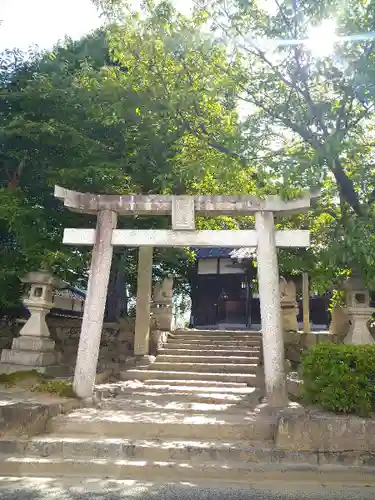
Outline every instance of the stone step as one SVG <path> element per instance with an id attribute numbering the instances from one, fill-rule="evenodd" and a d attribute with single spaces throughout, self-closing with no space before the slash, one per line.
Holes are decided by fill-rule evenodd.
<path id="1" fill-rule="evenodd" d="M 124 480 L 129 479 L 146 481 L 165 482 L 171 483 L 202 481 L 206 484 L 210 481 L 218 481 L 222 484 L 239 484 L 248 486 L 249 483 L 260 483 L 266 481 L 280 481 L 284 484 L 300 483 L 320 484 L 325 483 L 345 485 L 375 485 L 375 467 L 359 467 L 338 465 L 320 466 L 304 462 L 304 457 L 301 453 L 301 459 L 295 459 L 291 458 L 282 463 L 253 463 L 212 461 L 203 463 L 193 462 L 135 460 L 117 460 L 82 458 L 49 458 L 4 456 L 0 457 L 0 469 L 3 476 L 30 477 L 63 477 L 106 478 Z"/>
<path id="2" fill-rule="evenodd" d="M 207 381 L 228 382 L 245 383 L 252 386 L 256 386 L 259 382 L 256 374 L 251 373 L 247 374 L 239 373 L 218 373 L 212 372 L 208 373 L 204 372 L 182 371 L 174 371 L 147 369 L 143 369 L 130 369 L 120 373 L 121 380 L 137 380 L 142 381 L 154 379 L 176 380 L 183 381 L 205 380 Z"/>
<path id="3" fill-rule="evenodd" d="M 167 344 L 178 344 L 182 343 L 187 344 L 194 346 L 195 345 L 200 347 L 201 345 L 208 346 L 214 346 L 218 347 L 219 345 L 223 347 L 250 347 L 257 346 L 257 347 L 261 345 L 261 340 L 253 339 L 255 340 L 228 340 L 220 339 L 216 340 L 202 339 L 189 339 L 185 337 L 184 338 L 169 338 Z"/>
<path id="4" fill-rule="evenodd" d="M 235 342 L 242 341 L 261 341 L 262 337 L 259 335 L 226 335 L 196 334 L 175 334 L 169 339 L 181 339 L 190 340 L 215 341 L 237 341 Z"/>
<path id="5" fill-rule="evenodd" d="M 242 398 L 258 397 L 260 390 L 254 387 L 249 387 L 245 384 L 216 382 L 198 381 L 172 381 L 155 379 L 147 381 L 147 383 L 137 383 L 136 387 L 130 387 L 126 386 L 127 382 L 96 385 L 95 392 L 98 399 L 121 396 L 128 397 L 134 395 L 140 395 L 151 396 L 155 395 L 166 396 L 174 400 L 180 397 L 186 401 L 195 401 L 200 400 L 208 402 L 215 402 L 220 401 L 224 402 L 233 401 L 238 401 Z"/>
<path id="6" fill-rule="evenodd" d="M 216 335 L 220 336 L 233 335 L 237 335 L 241 336 L 243 335 L 252 336 L 256 336 L 258 337 L 262 335 L 260 331 L 256 330 L 226 330 L 204 329 L 206 330 L 200 329 L 178 329 L 173 331 L 173 335 Z"/>
<path id="7" fill-rule="evenodd" d="M 240 353 L 243 352 L 248 353 L 261 352 L 261 346 L 251 346 L 231 345 L 227 346 L 219 344 L 218 345 L 212 344 L 202 344 L 180 343 L 175 342 L 171 343 L 164 344 L 164 348 L 173 349 L 181 349 L 198 350 L 202 353 L 203 352 L 215 352 L 219 351 L 232 352 L 236 352 Z"/>
<path id="8" fill-rule="evenodd" d="M 161 384 L 165 386 L 189 387 L 193 389 L 199 388 L 200 390 L 204 388 L 208 390 L 213 390 L 216 386 L 220 390 L 238 389 L 245 390 L 252 390 L 253 388 L 248 387 L 247 383 L 243 382 L 232 382 L 207 380 L 178 380 L 161 379 L 154 378 L 156 379 L 150 379 L 145 382 L 145 386 L 153 386 Z"/>
<path id="9" fill-rule="evenodd" d="M 150 439 L 101 438 L 96 435 L 82 437 L 78 436 L 69 437 L 53 434 L 39 436 L 28 441 L 19 440 L 9 441 L 0 441 L 0 455 L 36 457 L 43 458 L 81 458 L 85 457 L 95 459 L 119 460 L 176 461 L 195 463 L 209 462 L 217 460 L 225 462 L 230 461 L 248 463 L 270 462 L 280 461 L 284 458 L 282 452 L 275 450 L 270 443 L 258 442 L 260 443 L 247 442 L 207 440 L 183 440 L 167 439 L 162 441 Z"/>
<path id="10" fill-rule="evenodd" d="M 252 393 L 245 396 L 234 396 L 234 399 L 224 398 L 224 395 L 220 395 L 221 399 L 217 397 L 213 399 L 212 394 L 205 394 L 205 398 L 199 397 L 199 394 L 184 392 L 170 394 L 166 393 L 162 393 L 132 394 L 127 397 L 119 396 L 110 400 L 102 400 L 100 404 L 100 409 L 127 410 L 132 410 L 143 411 L 150 410 L 194 412 L 233 413 L 239 409 L 245 408 L 254 408 L 259 402 L 261 395 L 259 389 L 255 389 Z"/>
<path id="11" fill-rule="evenodd" d="M 260 348 L 257 347 L 255 348 L 239 350 L 238 348 L 230 349 L 231 348 L 218 349 L 214 348 L 206 349 L 197 349 L 197 346 L 191 349 L 184 347 L 180 348 L 177 344 L 171 345 L 166 344 L 164 347 L 159 349 L 158 351 L 160 354 L 181 355 L 185 355 L 202 356 L 202 352 L 207 352 L 207 355 L 218 356 L 230 356 L 249 357 L 260 356 Z"/>
<path id="12" fill-rule="evenodd" d="M 138 439 L 181 439 L 245 441 L 253 440 L 258 441 L 264 440 L 272 442 L 276 422 L 276 418 L 244 409 L 238 414 L 194 413 L 151 411 L 117 411 L 92 408 L 85 408 L 71 413 L 53 418 L 49 422 L 47 431 L 66 436 L 78 435 L 82 436 L 92 435 L 109 438 L 114 437 Z"/>
<path id="13" fill-rule="evenodd" d="M 256 373 L 259 367 L 259 363 L 236 364 L 234 363 L 214 363 L 206 362 L 208 363 L 184 362 L 167 362 L 159 361 L 158 357 L 152 365 L 152 370 L 169 371 L 188 372 L 192 365 L 195 372 L 205 373 L 236 374 L 234 373 L 243 374 L 247 374 Z"/>
<path id="14" fill-rule="evenodd" d="M 230 348 L 234 348 L 239 346 L 250 350 L 254 348 L 260 348 L 262 344 L 260 341 L 256 340 L 210 340 L 204 339 L 200 340 L 194 339 L 189 339 L 181 337 L 182 338 L 169 338 L 167 344 L 188 344 L 196 349 L 202 345 L 205 346 L 222 346 L 217 348 L 221 349 Z"/>
<path id="15" fill-rule="evenodd" d="M 261 391 L 257 388 L 244 387 L 242 390 L 237 388 L 231 388 L 221 389 L 216 387 L 212 388 L 208 387 L 196 387 L 162 386 L 159 393 L 156 386 L 149 386 L 145 391 L 135 391 L 123 394 L 127 401 L 129 396 L 136 398 L 143 398 L 152 401 L 158 402 L 158 398 L 169 398 L 170 404 L 178 403 L 196 403 L 219 404 L 256 404 L 259 400 Z M 122 399 L 119 395 L 114 401 Z"/>
<path id="16" fill-rule="evenodd" d="M 255 356 L 221 356 L 209 355 L 205 356 L 199 355 L 186 355 L 163 354 L 159 354 L 156 359 L 157 363 L 167 362 L 180 363 L 211 363 L 215 364 L 220 363 L 231 363 L 237 365 L 242 364 L 246 365 L 251 364 L 255 364 L 259 363 L 260 357 L 259 355 Z"/>

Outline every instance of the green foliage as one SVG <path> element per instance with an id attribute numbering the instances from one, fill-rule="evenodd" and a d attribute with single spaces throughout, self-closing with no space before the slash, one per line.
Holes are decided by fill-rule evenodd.
<path id="1" fill-rule="evenodd" d="M 375 345 L 338 345 L 328 343 L 315 345 L 303 356 L 302 363 L 303 393 L 303 397 L 306 402 L 334 412 L 340 412 L 355 413 L 362 416 L 369 416 L 373 410 L 375 394 Z"/>
<path id="2" fill-rule="evenodd" d="M 332 312 L 335 307 L 344 307 L 345 305 L 345 291 L 343 290 L 333 290 L 332 297 L 331 295 L 328 311 Z"/>
<path id="3" fill-rule="evenodd" d="M 226 192 L 243 188 L 248 192 L 253 185 L 248 170 L 238 174 L 238 161 L 227 153 L 228 141 L 236 137 L 237 125 L 236 113 L 221 103 L 227 91 L 224 80 L 218 81 L 209 96 L 191 90 L 190 77 L 198 84 L 203 64 L 202 58 L 195 66 L 193 47 L 201 42 L 195 35 L 194 26 L 186 23 L 184 39 L 171 19 L 166 19 L 162 30 L 159 21 L 168 11 L 151 9 L 147 20 L 142 22 L 131 16 L 122 24 L 109 30 L 110 50 L 105 32 L 101 30 L 79 41 L 68 41 L 55 47 L 53 54 L 29 54 L 27 61 L 23 54 L 7 51 L 2 56 L 0 87 L 0 161 L 4 167 L 0 169 L 0 309 L 16 304 L 21 291 L 19 279 L 28 271 L 45 264 L 68 282 L 86 287 L 89 251 L 81 248 L 73 250 L 61 244 L 63 227 L 93 227 L 96 220 L 70 213 L 53 196 L 53 184 L 59 184 L 75 190 L 102 193 L 175 193 Z M 185 287 L 192 262 L 179 251 L 157 251 L 155 261 L 163 263 L 158 272 L 176 275 L 178 286 Z M 169 221 L 163 217 L 121 218 L 119 228 L 164 228 Z M 115 274 L 124 265 L 126 282 L 130 291 L 134 291 L 136 263 L 134 251 L 117 260 Z M 182 42 L 186 43 L 189 78 L 183 74 L 182 55 L 175 62 L 169 53 L 170 47 L 175 52 Z M 163 75 L 163 79 L 155 79 L 149 65 Z M 203 80 L 209 84 L 210 72 L 206 70 Z M 199 116 L 192 114 L 193 104 L 198 106 Z M 131 58 L 130 54 L 139 54 L 138 62 Z M 224 152 L 220 151 L 222 139 Z"/>
<path id="4" fill-rule="evenodd" d="M 375 112 L 374 47 L 372 34 L 375 28 L 374 1 L 360 2 L 350 0 L 344 4 L 337 2 L 240 2 L 236 0 L 200 0 L 198 10 L 210 18 L 210 27 L 218 42 L 230 46 L 230 58 L 217 67 L 231 82 L 239 103 L 243 103 L 242 143 L 253 157 L 252 165 L 266 180 L 265 192 L 276 191 L 287 197 L 298 189 L 322 187 L 322 195 L 317 208 L 305 216 L 282 222 L 290 227 L 312 228 L 312 244 L 309 251 L 293 260 L 292 267 L 309 271 L 315 290 L 326 291 L 338 284 L 342 276 L 353 270 L 360 273 L 369 287 L 374 287 L 375 265 L 374 225 L 375 177 L 373 157 L 373 136 Z M 308 38 L 310 28 L 327 19 L 332 19 L 337 23 L 336 36 L 348 36 L 361 32 L 363 40 L 334 44 L 331 51 L 319 53 L 315 50 L 322 40 L 316 40 L 315 48 L 298 41 Z M 282 256 L 283 261 L 288 267 L 287 256 Z M 333 34 L 322 34 L 323 39 Z"/>
<path id="5" fill-rule="evenodd" d="M 35 370 L 29 370 L 27 371 L 23 371 L 15 372 L 8 374 L 0 374 L 0 384 L 4 384 L 7 387 L 11 387 L 24 382 L 30 382 L 35 383 L 35 382 L 43 379 L 43 377 L 40 373 Z"/>
<path id="6" fill-rule="evenodd" d="M 74 392 L 72 387 L 72 383 L 68 381 L 62 380 L 42 380 L 33 386 L 32 391 L 40 392 L 44 392 L 62 397 L 71 398 L 75 398 L 77 397 Z"/>
<path id="7" fill-rule="evenodd" d="M 375 116 L 374 53 L 371 37 L 354 43 L 336 44 L 330 54 L 319 56 L 302 44 L 270 44 L 260 47 L 253 41 L 305 39 L 311 26 L 335 15 L 340 36 L 358 32 L 371 33 L 375 30 L 374 2 L 316 2 L 306 0 L 296 9 L 295 2 L 276 2 L 272 10 L 263 2 L 239 2 L 235 0 L 200 0 L 191 16 L 183 16 L 168 2 L 144 2 L 138 12 L 131 9 L 130 2 L 119 0 L 93 0 L 107 17 L 107 27 L 79 41 L 68 40 L 45 54 L 4 51 L 0 63 L 0 309 L 16 302 L 21 291 L 18 277 L 45 263 L 70 283 L 86 286 L 89 252 L 61 246 L 62 227 L 93 227 L 95 220 L 67 212 L 53 197 L 52 188 L 55 182 L 72 189 L 102 193 L 277 194 L 288 200 L 307 188 L 323 188 L 318 205 L 307 214 L 278 219 L 278 228 L 311 228 L 311 249 L 280 251 L 280 269 L 289 274 L 309 271 L 315 289 L 321 292 L 331 289 L 353 270 L 361 274 L 369 287 L 375 287 L 375 180 L 373 144 Z M 186 289 L 192 262 L 179 251 L 159 251 L 156 256 L 159 274 L 173 274 L 181 290 Z M 136 261 L 134 252 L 122 253 L 112 271 L 124 273 L 129 292 L 134 293 Z M 198 219 L 198 228 L 252 228 L 252 218 Z M 166 217 L 120 219 L 120 228 L 162 228 L 170 224 Z"/>
<path id="8" fill-rule="evenodd" d="M 77 398 L 74 392 L 70 381 L 62 380 L 56 380 L 46 379 L 44 375 L 35 370 L 30 370 L 28 371 L 21 371 L 8 374 L 0 374 L 0 384 L 4 384 L 5 387 L 10 387 L 19 386 L 30 389 L 32 391 L 39 392 L 43 392 L 69 398 Z"/>

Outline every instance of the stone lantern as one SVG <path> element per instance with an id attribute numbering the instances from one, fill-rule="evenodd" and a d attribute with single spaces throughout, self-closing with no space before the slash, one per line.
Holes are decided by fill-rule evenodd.
<path id="1" fill-rule="evenodd" d="M 347 279 L 344 284 L 344 288 L 346 292 L 346 296 L 347 310 L 349 322 L 349 331 L 344 340 L 344 343 L 351 344 L 371 344 L 375 343 L 374 339 L 369 330 L 367 324 L 375 309 L 370 306 L 370 293 L 366 290 L 362 280 L 356 277 L 352 277 Z"/>
<path id="2" fill-rule="evenodd" d="M 30 316 L 19 333 L 19 337 L 13 338 L 12 349 L 4 349 L 1 354 L 0 365 L 0 372 L 7 372 L 36 369 L 44 372 L 46 367 L 57 363 L 57 359 L 58 353 L 54 351 L 55 343 L 50 337 L 50 333 L 46 321 L 46 316 L 50 311 L 53 305 L 53 292 L 54 288 L 59 287 L 61 282 L 46 270 L 42 270 L 35 272 L 31 272 L 24 278 L 20 281 L 31 286 L 28 295 L 23 302 L 30 313 Z"/>

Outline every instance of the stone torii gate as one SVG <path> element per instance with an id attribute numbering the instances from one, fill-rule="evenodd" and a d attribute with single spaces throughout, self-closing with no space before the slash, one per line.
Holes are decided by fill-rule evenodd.
<path id="1" fill-rule="evenodd" d="M 56 186 L 55 197 L 63 200 L 66 207 L 75 212 L 97 215 L 96 229 L 65 229 L 63 243 L 73 245 L 86 245 L 93 246 L 92 258 L 73 385 L 74 390 L 79 397 L 88 398 L 92 396 L 95 379 L 106 300 L 113 250 L 113 246 L 139 247 L 137 305 L 135 343 L 135 355 L 148 355 L 149 337 L 151 281 L 153 247 L 163 246 L 170 247 L 257 247 L 257 259 L 266 391 L 267 400 L 270 405 L 283 406 L 288 402 L 284 369 L 284 346 L 280 303 L 277 247 L 307 247 L 311 243 L 309 230 L 292 230 L 276 231 L 274 223 L 274 215 L 288 215 L 308 209 L 312 198 L 310 194 L 298 199 L 283 201 L 279 196 L 271 196 L 261 199 L 246 195 L 224 196 L 121 195 L 99 195 L 75 192 Z M 255 215 L 255 230 L 195 230 L 195 214 L 206 216 L 224 215 L 233 217 Z M 172 230 L 124 230 L 116 229 L 118 215 L 171 215 L 172 221 Z"/>

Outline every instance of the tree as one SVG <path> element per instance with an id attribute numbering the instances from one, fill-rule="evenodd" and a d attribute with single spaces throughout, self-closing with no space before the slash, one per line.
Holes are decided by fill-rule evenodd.
<path id="1" fill-rule="evenodd" d="M 113 28 L 109 43 L 113 60 L 127 68 L 126 81 L 136 82 L 139 87 L 157 89 L 157 100 L 165 104 L 168 113 L 177 115 L 183 128 L 190 132 L 189 141 L 200 138 L 214 154 L 220 170 L 222 160 L 228 173 L 237 173 L 237 178 L 219 185 L 228 192 L 256 192 L 260 195 L 278 192 L 288 198 L 307 188 L 321 187 L 322 195 L 319 204 L 313 213 L 284 220 L 281 225 L 292 227 L 312 227 L 313 246 L 309 252 L 294 252 L 294 259 L 282 259 L 282 267 L 296 271 L 308 268 L 320 289 L 330 289 L 338 279 L 349 272 L 361 273 L 369 285 L 373 285 L 375 267 L 373 210 L 375 191 L 373 162 L 374 74 L 373 29 L 375 12 L 373 2 L 361 3 L 350 1 L 343 6 L 338 2 L 287 1 L 270 3 L 215 0 L 203 1 L 189 19 L 176 13 L 166 1 L 155 7 L 148 3 L 140 16 L 138 12 L 132 16 L 136 30 L 129 30 L 129 26 Z M 306 43 L 311 27 L 318 27 L 332 16 L 336 18 L 339 36 L 347 36 L 344 42 L 334 45 L 330 54 L 316 54 Z M 243 122 L 236 128 L 217 127 L 218 119 L 207 115 L 208 121 L 201 120 L 201 106 L 214 95 L 224 108 L 232 110 L 237 122 L 239 115 Z M 215 179 L 211 186 L 209 173 L 195 185 L 212 192 L 219 188 Z M 188 83 L 192 89 L 187 98 L 179 89 Z M 228 159 L 235 161 L 236 169 L 228 168 Z M 192 77 L 198 67 L 199 78 Z M 352 37 L 359 32 L 362 37 Z"/>
<path id="2" fill-rule="evenodd" d="M 87 279 L 87 252 L 61 247 L 62 227 L 86 225 L 94 222 L 65 211 L 53 197 L 53 184 L 58 183 L 75 190 L 118 193 L 136 192 L 147 193 L 169 193 L 196 192 L 206 186 L 223 185 L 239 180 L 235 174 L 238 158 L 228 159 L 215 144 L 207 148 L 207 133 L 197 134 L 196 123 L 187 125 L 184 119 L 169 110 L 165 97 L 161 98 L 160 87 L 153 82 L 137 86 L 136 76 L 124 62 L 120 53 L 110 58 L 104 31 L 77 42 L 69 41 L 48 54 L 36 54 L 26 61 L 14 53 L 5 53 L 1 83 L 1 112 L 0 182 L 3 205 L 0 212 L 0 227 L 2 231 L 1 278 L 3 283 L 13 283 L 16 297 L 20 293 L 15 285 L 18 276 L 46 261 L 57 269 L 61 276 L 81 284 Z M 225 107 L 220 101 L 225 93 L 223 87 L 218 98 L 213 94 L 200 105 L 200 124 L 206 124 L 214 141 L 225 131 L 228 137 L 235 137 L 236 115 L 230 106 Z M 120 30 L 125 30 L 128 36 L 127 43 L 133 52 L 142 48 L 149 49 L 148 41 L 141 45 L 136 33 L 137 28 L 132 17 Z M 121 227 L 164 227 L 168 220 L 160 217 L 147 219 L 124 219 Z M 163 257 L 168 256 L 165 271 L 182 269 L 186 273 L 186 262 L 176 258 L 174 252 L 164 252 Z M 186 101 L 186 111 L 191 100 L 190 83 L 176 80 L 180 98 Z M 114 259 L 121 266 L 133 258 L 131 253 L 126 258 L 120 255 Z M 134 266 L 128 265 L 132 272 L 126 276 L 128 284 L 134 283 Z M 173 85 L 173 74 L 169 74 L 168 85 Z M 154 34 L 158 27 L 154 21 Z M 197 73 L 191 75 L 197 81 Z"/>
<path id="3" fill-rule="evenodd" d="M 313 221 L 312 216 L 296 218 L 299 224 L 313 223 L 315 270 L 327 274 L 320 284 L 329 288 L 335 276 L 351 271 L 360 272 L 369 284 L 374 284 L 375 268 L 374 237 L 374 210 L 375 192 L 373 160 L 374 86 L 374 42 L 371 34 L 374 29 L 375 17 L 374 3 L 349 1 L 343 6 L 341 2 L 284 1 L 272 3 L 212 0 L 200 4 L 200 15 L 206 15 L 217 44 L 228 48 L 226 59 L 216 64 L 206 51 L 205 58 L 216 65 L 217 71 L 231 80 L 237 99 L 248 107 L 243 129 L 245 141 L 254 152 L 254 162 L 258 175 L 263 175 L 272 188 L 286 193 L 303 188 L 321 186 L 323 195 Z M 333 46 L 329 54 L 317 54 L 305 44 L 312 26 L 318 27 L 332 16 L 336 21 L 339 35 L 349 39 Z M 263 133 L 263 139 L 256 152 L 252 137 L 255 122 Z M 328 45 L 330 33 L 322 33 Z M 350 37 L 359 33 L 363 35 L 353 41 Z"/>

